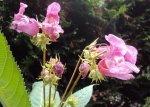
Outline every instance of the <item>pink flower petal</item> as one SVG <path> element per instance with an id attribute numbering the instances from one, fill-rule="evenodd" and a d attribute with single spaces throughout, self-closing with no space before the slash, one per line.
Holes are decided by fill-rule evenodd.
<path id="1" fill-rule="evenodd" d="M 112 58 L 110 57 L 108 57 L 99 61 L 98 66 L 99 70 L 102 74 L 102 75 L 106 76 L 113 77 L 124 80 L 126 80 L 134 78 L 132 74 L 131 74 L 133 71 L 137 73 L 139 72 L 139 70 L 135 65 L 128 62 L 125 62 L 123 57 L 121 56 L 112 56 Z"/>
<path id="2" fill-rule="evenodd" d="M 46 20 L 50 20 L 48 21 L 55 20 L 58 24 L 59 22 L 59 15 L 58 14 L 61 8 L 59 4 L 60 3 L 54 2 L 48 6 L 46 17 Z"/>
<path id="3" fill-rule="evenodd" d="M 60 33 L 64 33 L 64 31 L 60 25 L 57 25 L 56 27 L 56 31 Z"/>
<path id="4" fill-rule="evenodd" d="M 26 17 L 23 18 L 19 19 L 21 20 L 14 20 L 11 25 L 11 28 L 19 32 L 23 32 L 28 34 L 32 36 L 36 35 L 39 31 L 39 27 L 37 21 L 34 19 Z"/>
<path id="5" fill-rule="evenodd" d="M 55 40 L 59 38 L 59 33 L 63 33 L 64 32 L 60 25 L 53 23 L 49 23 L 43 22 L 42 24 L 42 28 L 45 33 L 52 41 L 57 41 Z"/>
<path id="6" fill-rule="evenodd" d="M 25 11 L 25 7 L 26 8 L 29 6 L 21 2 L 20 5 L 19 14 L 23 15 Z"/>
<path id="7" fill-rule="evenodd" d="M 124 74 L 124 75 L 134 72 L 132 70 L 124 66 L 116 66 L 112 68 L 109 68 L 109 72 L 113 74 L 114 74 L 118 75 L 116 74 L 120 75 L 118 74 L 122 75 Z"/>
<path id="8" fill-rule="evenodd" d="M 47 11 L 47 15 L 52 14 L 58 14 L 60 12 L 61 8 L 59 4 L 60 3 L 55 2 L 51 3 L 48 7 Z"/>
<path id="9" fill-rule="evenodd" d="M 116 54 L 116 51 L 118 55 L 118 52 L 123 55 L 125 55 L 127 51 L 127 48 L 125 42 L 120 38 L 119 38 L 112 34 L 107 35 L 109 36 L 105 36 L 105 39 L 110 43 L 111 47 L 112 54 L 114 51 Z"/>
<path id="10" fill-rule="evenodd" d="M 113 74 L 109 76 L 113 77 L 123 80 L 127 80 L 134 79 L 134 76 L 131 74 L 123 74 L 119 75 L 121 74 L 117 74 L 113 75 Z"/>
<path id="11" fill-rule="evenodd" d="M 139 73 L 140 69 L 139 71 L 139 67 L 138 69 L 137 66 L 133 64 L 132 64 L 129 62 L 125 62 L 126 67 L 127 67 L 136 73 Z"/>
<path id="12" fill-rule="evenodd" d="M 127 53 L 125 55 L 125 60 L 133 64 L 135 64 L 137 59 L 137 55 L 138 53 L 136 48 L 132 46 L 128 45 L 127 46 Z"/>
<path id="13" fill-rule="evenodd" d="M 109 73 L 109 69 L 108 69 L 104 59 L 103 59 L 99 61 L 98 66 L 99 70 L 102 74 L 103 75 L 107 76 L 107 73 Z"/>
<path id="14" fill-rule="evenodd" d="M 116 78 L 123 80 L 127 80 L 132 79 L 135 77 L 131 74 L 128 73 L 133 71 L 131 71 L 131 70 L 120 67 L 119 69 L 119 67 L 111 69 L 108 69 L 106 65 L 105 64 L 104 60 L 102 60 L 98 63 L 98 67 L 100 71 L 102 74 L 102 75 Z M 124 71 L 125 70 L 127 71 Z"/>

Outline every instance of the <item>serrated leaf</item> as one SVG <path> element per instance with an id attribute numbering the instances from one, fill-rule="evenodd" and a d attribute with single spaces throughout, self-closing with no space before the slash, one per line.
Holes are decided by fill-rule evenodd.
<path id="1" fill-rule="evenodd" d="M 72 96 L 76 97 L 78 100 L 78 102 L 77 107 L 85 107 L 88 102 L 90 101 L 93 91 L 93 86 L 95 85 L 90 85 L 74 93 Z"/>
<path id="2" fill-rule="evenodd" d="M 30 99 L 32 107 L 42 107 L 43 105 L 43 82 L 41 81 L 37 82 L 35 82 L 32 87 L 32 90 L 30 94 Z M 60 102 L 60 97 L 58 92 L 56 92 L 56 94 L 55 103 L 53 104 L 55 104 L 54 107 L 58 107 L 58 106 Z M 48 99 L 49 95 L 48 97 L 49 93 L 49 85 L 46 85 L 45 90 L 46 96 L 46 100 L 48 103 Z M 52 87 L 52 95 L 50 96 L 54 96 L 55 87 L 53 85 Z"/>
<path id="3" fill-rule="evenodd" d="M 0 102 L 2 103 L 3 107 L 31 107 L 28 95 L 26 90 L 24 81 L 19 68 L 14 60 L 14 59 L 10 50 L 7 42 L 3 34 L 0 31 Z"/>

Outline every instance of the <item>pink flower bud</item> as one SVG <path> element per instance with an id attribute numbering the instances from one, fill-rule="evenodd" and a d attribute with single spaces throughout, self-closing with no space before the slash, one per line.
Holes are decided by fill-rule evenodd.
<path id="1" fill-rule="evenodd" d="M 53 71 L 55 72 L 58 77 L 62 77 L 63 71 L 64 73 L 64 66 L 59 60 L 53 67 Z"/>
<path id="2" fill-rule="evenodd" d="M 84 62 L 80 64 L 82 65 L 79 66 L 80 75 L 81 74 L 83 78 L 85 78 L 90 70 L 90 65 L 88 63 Z"/>

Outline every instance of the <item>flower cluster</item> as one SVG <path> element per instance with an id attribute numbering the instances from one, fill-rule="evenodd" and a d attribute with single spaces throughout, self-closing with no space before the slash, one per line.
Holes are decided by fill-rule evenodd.
<path id="1" fill-rule="evenodd" d="M 85 78 L 88 74 L 89 72 L 89 78 L 93 79 L 92 80 L 92 81 L 96 81 L 97 82 L 105 79 L 104 78 L 103 76 L 99 71 L 97 63 L 97 59 L 99 59 L 101 55 L 102 57 L 107 50 L 101 50 L 99 46 L 99 48 L 97 48 L 97 40 L 96 40 L 93 42 L 83 50 L 83 54 L 84 58 L 81 58 L 82 62 L 79 67 L 80 75 L 82 75 L 82 78 Z"/>
<path id="2" fill-rule="evenodd" d="M 105 38 L 109 44 L 97 44 L 97 39 L 84 49 L 76 66 L 73 74 L 63 95 L 60 103 L 59 107 L 69 106 L 76 107 L 79 102 L 80 99 L 77 98 L 71 95 L 75 87 L 81 76 L 84 78 L 88 76 L 88 77 L 92 79 L 92 81 L 96 81 L 96 82 L 104 80 L 106 76 L 117 78 L 122 80 L 126 80 L 133 79 L 134 77 L 132 73 L 135 72 L 135 73 L 139 73 L 139 68 L 134 64 L 136 64 L 137 56 L 138 53 L 136 48 L 130 45 L 128 45 L 120 38 L 112 34 L 110 34 L 105 36 Z M 60 20 L 59 13 L 61 9 L 60 5 L 58 3 L 54 2 L 53 3 L 49 5 L 47 9 L 47 13 L 45 19 L 42 23 L 39 22 L 33 18 L 29 18 L 28 16 L 24 15 L 25 10 L 28 6 L 24 3 L 20 3 L 20 8 L 18 13 L 14 15 L 14 19 L 11 25 L 11 29 L 13 29 L 17 31 L 18 32 L 23 32 L 31 36 L 32 38 L 32 42 L 43 49 L 43 63 L 42 70 L 40 78 L 43 79 L 43 84 L 44 82 L 43 88 L 44 98 L 43 96 L 44 101 L 44 107 L 45 107 L 45 105 L 52 106 L 54 106 L 55 99 L 58 82 L 59 79 L 62 78 L 63 72 L 64 74 L 65 67 L 62 63 L 59 58 L 55 57 L 56 58 L 50 58 L 50 59 L 46 64 L 46 45 L 57 40 L 60 36 L 59 33 L 63 33 L 64 32 L 60 25 L 59 26 Z M 74 73 L 75 75 L 76 71 L 81 58 L 82 61 L 79 67 L 79 73 L 80 73 L 72 86 L 69 85 L 71 84 L 74 77 Z M 48 103 L 46 104 L 45 91 L 45 87 L 48 83 L 49 85 L 49 96 Z M 51 101 L 51 90 L 53 84 L 55 87 L 55 91 L 53 99 Z M 42 32 L 40 34 L 40 28 Z"/>
<path id="3" fill-rule="evenodd" d="M 109 36 L 105 36 L 105 39 L 111 44 L 109 45 L 99 45 L 95 43 L 94 41 L 92 45 L 88 45 L 91 47 L 89 48 L 84 50 L 84 59 L 82 59 L 82 63 L 79 68 L 80 73 L 84 78 L 88 73 L 90 71 L 89 77 L 96 81 L 103 78 L 96 76 L 101 74 L 103 77 L 107 76 L 117 78 L 123 80 L 127 80 L 132 79 L 135 77 L 130 73 L 136 72 L 134 73 L 139 73 L 139 68 L 134 64 L 136 64 L 137 56 L 138 53 L 136 48 L 130 45 L 126 45 L 126 43 L 120 38 L 112 34 L 107 35 Z M 97 61 L 95 60 L 98 60 L 98 64 L 96 63 Z M 87 65 L 88 62 L 89 65 Z M 85 63 L 86 60 L 86 64 Z"/>
<path id="4" fill-rule="evenodd" d="M 14 19 L 12 23 L 10 28 L 16 30 L 18 32 L 23 32 L 33 37 L 33 41 L 37 44 L 39 45 L 43 45 L 43 43 L 47 43 L 48 45 L 49 41 L 56 41 L 59 37 L 59 33 L 63 33 L 64 32 L 60 25 L 59 24 L 59 19 L 60 21 L 59 15 L 58 15 L 61 8 L 59 4 L 55 2 L 54 2 L 48 6 L 47 12 L 45 20 L 41 23 L 40 23 L 33 18 L 29 18 L 28 16 L 24 15 L 25 10 L 28 6 L 26 4 L 22 3 L 20 3 L 20 8 L 18 13 L 14 15 Z M 39 40 L 37 40 L 43 38 L 44 35 L 46 41 L 41 43 L 41 41 Z M 42 29 L 42 33 L 39 34 L 40 28 Z"/>
<path id="5" fill-rule="evenodd" d="M 45 66 L 43 66 L 43 69 L 41 73 L 41 77 L 44 81 L 48 83 L 48 82 L 52 82 L 53 84 L 57 84 L 58 80 L 62 77 L 62 75 L 64 72 L 65 68 L 61 61 L 56 57 L 57 58 L 50 58 L 50 61 L 45 64 Z"/>

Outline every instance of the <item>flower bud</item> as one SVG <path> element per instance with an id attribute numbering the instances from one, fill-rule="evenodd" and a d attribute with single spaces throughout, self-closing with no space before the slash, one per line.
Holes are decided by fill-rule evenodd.
<path id="1" fill-rule="evenodd" d="M 90 70 L 90 65 L 88 63 L 84 62 L 80 64 L 82 65 L 79 66 L 80 75 L 81 74 L 83 78 L 85 78 Z"/>
<path id="2" fill-rule="evenodd" d="M 73 96 L 69 96 L 64 104 L 65 106 L 66 107 L 70 106 L 73 107 L 77 107 L 78 103 L 79 103 L 79 99 Z"/>
<path id="3" fill-rule="evenodd" d="M 101 73 L 99 71 L 97 67 L 96 69 L 92 69 L 90 73 L 89 74 L 89 78 L 91 78 L 93 83 L 94 80 L 96 83 L 103 81 L 101 80 L 105 80 L 105 79 Z"/>
<path id="4" fill-rule="evenodd" d="M 59 60 L 53 67 L 53 71 L 55 72 L 58 77 L 62 77 L 63 71 L 64 73 L 64 66 Z"/>
<path id="5" fill-rule="evenodd" d="M 50 79 L 50 75 L 48 70 L 44 68 L 43 69 L 41 73 L 41 78 L 46 82 L 48 82 Z"/>
<path id="6" fill-rule="evenodd" d="M 61 79 L 57 76 L 53 74 L 50 74 L 50 80 L 53 85 L 57 85 L 59 80 Z"/>

